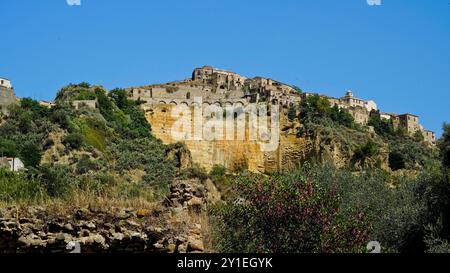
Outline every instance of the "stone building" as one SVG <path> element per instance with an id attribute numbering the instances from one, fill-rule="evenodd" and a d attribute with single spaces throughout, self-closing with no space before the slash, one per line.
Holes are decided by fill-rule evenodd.
<path id="1" fill-rule="evenodd" d="M 202 97 L 203 103 L 211 104 L 224 105 L 239 103 L 244 104 L 248 103 L 265 103 L 277 104 L 281 106 L 286 107 L 293 105 L 298 105 L 300 101 L 315 93 L 300 93 L 291 86 L 268 78 L 260 77 L 249 78 L 241 76 L 236 73 L 207 66 L 194 69 L 191 79 L 164 84 L 152 85 L 128 89 L 128 95 L 131 100 L 142 100 L 150 107 L 160 104 L 173 105 L 185 104 L 190 105 L 194 105 L 194 98 Z M 350 89 L 342 98 L 334 98 L 323 95 L 319 96 L 326 98 L 330 101 L 331 106 L 335 105 L 342 109 L 347 109 L 357 123 L 365 126 L 368 124 L 371 113 L 379 110 L 376 102 L 372 100 L 366 100 L 355 97 Z M 434 143 L 436 138 L 433 132 L 424 130 L 419 121 L 419 117 L 411 114 L 406 114 L 400 115 L 388 113 L 381 113 L 381 118 L 391 120 L 396 129 L 400 126 L 404 128 L 412 135 L 419 131 L 423 133 L 426 141 L 430 143 Z"/>
<path id="2" fill-rule="evenodd" d="M 131 100 L 139 100 L 153 104 L 159 99 L 163 101 L 167 99 L 173 99 L 175 103 L 180 100 L 184 100 L 189 101 L 197 97 L 201 97 L 204 102 L 216 103 L 222 101 L 241 101 L 244 99 L 250 102 L 268 102 L 277 103 L 284 106 L 295 104 L 300 102 L 301 96 L 295 89 L 288 85 L 269 79 L 260 77 L 248 78 L 241 76 L 236 73 L 214 68 L 209 66 L 204 66 L 193 71 L 191 79 L 182 81 L 132 88 L 128 89 L 128 95 Z"/>
<path id="3" fill-rule="evenodd" d="M 205 84 L 209 84 L 218 89 L 227 90 L 236 90 L 241 89 L 244 83 L 247 78 L 239 75 L 239 74 L 232 72 L 215 68 L 209 66 L 205 66 L 200 68 L 197 68 L 193 71 L 192 78 L 193 81 L 199 81 Z"/>
<path id="4" fill-rule="evenodd" d="M 367 125 L 369 121 L 370 113 L 366 108 L 362 107 L 349 107 L 347 109 L 354 119 L 355 122 L 362 125 Z"/>
<path id="5" fill-rule="evenodd" d="M 353 93 L 350 89 L 344 97 L 340 98 L 339 101 L 340 106 L 344 108 L 348 108 L 352 107 L 356 108 L 358 107 L 367 109 L 368 113 L 374 110 L 378 110 L 377 104 L 374 101 L 370 100 L 365 100 L 354 97 Z"/>
<path id="6" fill-rule="evenodd" d="M 97 109 L 98 107 L 98 102 L 95 98 L 95 100 L 75 100 L 72 102 L 72 106 L 77 110 L 82 109 Z"/>
<path id="7" fill-rule="evenodd" d="M 14 91 L 10 81 L 8 79 L 4 78 L 0 78 L 0 113 L 3 114 L 8 115 L 8 107 L 12 104 L 13 104 L 17 103 L 17 99 L 14 93 Z"/>
<path id="8" fill-rule="evenodd" d="M 423 131 L 424 137 L 424 139 L 425 141 L 434 145 L 436 144 L 436 140 L 437 141 L 435 132 L 429 130 L 425 130 Z"/>
<path id="9" fill-rule="evenodd" d="M 51 108 L 55 106 L 55 103 L 54 102 L 44 101 L 39 101 L 39 104 L 42 106 L 49 108 Z"/>
<path id="10" fill-rule="evenodd" d="M 370 114 L 372 111 L 376 111 L 378 108 L 376 103 L 372 100 L 365 100 L 354 97 L 353 93 L 350 89 L 343 98 L 329 98 L 330 104 L 333 106 L 337 106 L 342 109 L 347 109 L 354 119 L 356 123 L 363 125 L 367 125 L 369 120 Z"/>
<path id="11" fill-rule="evenodd" d="M 400 115 L 393 113 L 380 113 L 380 117 L 383 119 L 392 121 L 392 124 L 395 129 L 401 127 L 405 129 L 410 136 L 412 136 L 418 132 L 421 132 L 424 137 L 424 141 L 430 144 L 435 145 L 437 140 L 435 132 L 428 130 L 424 129 L 424 128 L 420 123 L 418 115 L 408 114 L 404 114 Z"/>
<path id="12" fill-rule="evenodd" d="M 421 131 L 421 127 L 419 123 L 419 117 L 416 115 L 410 114 L 406 113 L 408 114 L 403 114 L 398 116 L 400 122 L 400 126 L 401 126 L 406 129 L 408 133 L 412 135 L 416 133 L 417 131 Z"/>

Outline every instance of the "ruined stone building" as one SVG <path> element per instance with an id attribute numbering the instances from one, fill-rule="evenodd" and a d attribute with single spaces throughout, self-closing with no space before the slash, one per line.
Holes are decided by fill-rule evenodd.
<path id="1" fill-rule="evenodd" d="M 246 105 L 250 103 L 259 103 L 264 102 L 279 105 L 286 108 L 293 105 L 298 105 L 303 99 L 315 93 L 300 93 L 291 86 L 268 78 L 260 77 L 248 78 L 232 72 L 207 66 L 194 69 L 192 77 L 182 81 L 132 88 L 128 89 L 130 99 L 143 101 L 148 109 L 158 105 L 174 105 L 185 104 L 190 106 L 194 105 L 194 98 L 201 98 L 204 104 L 213 104 L 223 106 L 237 104 Z M 376 102 L 372 100 L 365 100 L 354 96 L 350 89 L 342 98 L 333 98 L 324 95 L 320 95 L 330 101 L 331 106 L 335 105 L 342 109 L 347 109 L 357 123 L 364 126 L 368 124 L 371 113 L 379 110 Z M 381 113 L 382 118 L 392 120 L 394 128 L 403 127 L 413 136 L 417 131 L 422 132 L 427 142 L 435 143 L 436 137 L 433 132 L 425 130 L 419 123 L 419 117 L 411 114 L 405 114 L 401 115 Z"/>
<path id="2" fill-rule="evenodd" d="M 14 93 L 14 91 L 10 81 L 8 79 L 4 78 L 0 78 L 0 114 L 8 115 L 8 107 L 12 104 L 13 104 L 17 103 L 17 99 Z"/>
<path id="3" fill-rule="evenodd" d="M 236 73 L 207 66 L 203 67 L 194 69 L 191 78 L 186 80 L 171 83 L 132 88 L 128 89 L 129 98 L 135 100 L 141 100 L 148 104 L 170 103 L 175 104 L 179 104 L 183 102 L 189 105 L 193 103 L 194 98 L 201 98 L 206 103 L 222 105 L 226 104 L 241 103 L 248 103 L 269 102 L 287 106 L 295 104 L 300 102 L 302 96 L 290 86 L 270 79 L 259 77 L 251 78 L 243 77 Z"/>
<path id="4" fill-rule="evenodd" d="M 229 90 L 231 91 L 240 89 L 243 87 L 244 83 L 247 78 L 239 75 L 236 73 L 224 70 L 218 69 L 209 66 L 205 66 L 200 68 L 196 68 L 193 72 L 192 79 L 194 81 L 200 81 L 204 83 L 204 84 L 208 84 L 216 87 L 222 90 Z"/>
<path id="5" fill-rule="evenodd" d="M 415 135 L 417 132 L 421 132 L 424 137 L 424 140 L 428 143 L 432 144 L 436 144 L 436 136 L 435 132 L 426 129 L 421 125 L 419 120 L 419 116 L 412 114 L 403 114 L 399 115 L 394 113 L 381 113 L 380 115 L 382 119 L 391 120 L 394 128 L 401 127 L 405 129 L 407 133 L 411 136 Z"/>
<path id="6" fill-rule="evenodd" d="M 76 100 L 72 101 L 72 105 L 76 110 L 83 109 L 97 109 L 98 107 L 98 102 L 95 98 L 95 100 Z"/>

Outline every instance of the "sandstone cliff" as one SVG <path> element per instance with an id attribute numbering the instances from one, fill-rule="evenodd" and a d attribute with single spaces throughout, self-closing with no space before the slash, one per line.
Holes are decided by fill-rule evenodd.
<path id="1" fill-rule="evenodd" d="M 245 126 L 245 140 L 187 140 L 183 142 L 190 151 L 194 162 L 209 171 L 215 165 L 221 165 L 232 170 L 245 169 L 258 173 L 272 173 L 280 171 L 288 171 L 297 168 L 307 161 L 320 162 L 330 160 L 340 167 L 352 165 L 357 168 L 363 167 L 360 162 L 354 162 L 354 154 L 357 147 L 366 143 L 367 139 L 372 139 L 381 147 L 380 152 L 376 157 L 367 159 L 363 165 L 377 165 L 383 168 L 388 168 L 388 147 L 376 134 L 359 131 L 343 127 L 335 128 L 328 128 L 318 125 L 309 129 L 307 133 L 299 136 L 299 131 L 305 126 L 297 120 L 291 122 L 287 117 L 287 109 L 282 109 L 279 132 L 279 146 L 274 152 L 263 152 L 256 141 L 249 140 L 249 128 Z M 150 108 L 145 106 L 147 120 L 151 124 L 153 134 L 167 144 L 173 144 L 177 142 L 173 137 L 174 133 L 182 134 L 175 125 L 176 120 L 171 113 L 173 105 L 155 105 Z"/>

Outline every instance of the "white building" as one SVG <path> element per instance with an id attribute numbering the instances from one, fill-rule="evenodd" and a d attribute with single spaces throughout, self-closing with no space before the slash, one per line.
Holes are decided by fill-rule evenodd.
<path id="1" fill-rule="evenodd" d="M 0 76 L 0 86 L 3 87 L 10 89 L 12 89 L 12 87 L 11 82 L 7 79 L 5 78 L 1 78 Z"/>
<path id="2" fill-rule="evenodd" d="M 24 163 L 18 158 L 1 157 L 0 160 L 0 169 L 1 167 L 5 167 L 7 168 L 11 171 L 17 172 L 25 169 Z"/>

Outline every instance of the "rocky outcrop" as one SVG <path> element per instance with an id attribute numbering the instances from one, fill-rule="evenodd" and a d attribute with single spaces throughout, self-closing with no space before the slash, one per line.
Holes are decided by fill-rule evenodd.
<path id="1" fill-rule="evenodd" d="M 282 109 L 280 123 L 279 144 L 277 150 L 270 152 L 263 152 L 258 143 L 247 138 L 250 134 L 248 126 L 244 129 L 247 137 L 243 140 L 187 140 L 182 143 L 189 149 L 193 162 L 209 171 L 216 165 L 220 165 L 232 170 L 247 169 L 252 172 L 269 174 L 281 171 L 289 171 L 297 168 L 307 161 L 315 161 L 319 162 L 330 161 L 340 168 L 351 165 L 362 169 L 360 162 L 353 162 L 354 153 L 358 146 L 364 145 L 368 139 L 373 139 L 380 146 L 380 154 L 375 158 L 364 161 L 364 165 L 373 165 L 378 164 L 387 169 L 388 156 L 387 145 L 375 134 L 342 127 L 336 128 L 328 128 L 318 125 L 313 128 L 307 128 L 297 120 L 291 122 L 287 116 L 287 109 Z M 180 128 L 174 126 L 176 120 L 171 113 L 173 105 L 155 105 L 151 110 L 146 112 L 146 118 L 152 126 L 152 133 L 166 144 L 176 145 L 177 141 L 173 139 L 174 131 L 176 136 L 183 133 L 175 131 Z M 172 153 L 172 158 L 178 158 L 176 149 Z M 303 130 L 303 134 L 298 133 Z"/>
<path id="2" fill-rule="evenodd" d="M 23 208 L 15 207 L 7 207 L 0 210 L 0 253 L 66 253 L 70 252 L 93 253 L 120 253 L 124 252 L 137 253 L 160 252 L 172 253 L 201 252 L 206 251 L 203 238 L 203 229 L 200 215 L 204 211 L 208 196 L 208 190 L 204 183 L 197 180 L 190 180 L 186 181 L 177 181 L 172 185 L 169 201 L 152 209 L 119 208 L 115 207 L 105 209 L 91 205 L 85 208 L 72 209 L 63 213 L 55 213 L 43 207 L 37 206 Z"/>

